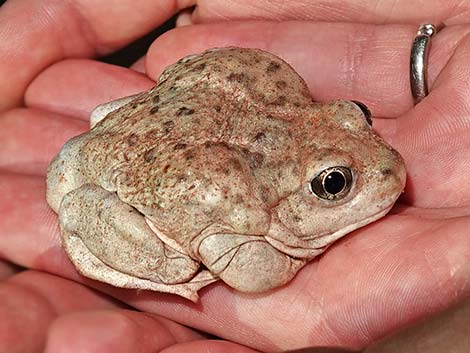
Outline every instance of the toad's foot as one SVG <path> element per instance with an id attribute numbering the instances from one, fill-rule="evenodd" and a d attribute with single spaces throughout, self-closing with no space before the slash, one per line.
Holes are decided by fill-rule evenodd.
<path id="1" fill-rule="evenodd" d="M 306 260 L 292 258 L 275 249 L 260 236 L 234 234 L 229 232 L 213 234 L 203 237 L 198 248 L 202 261 L 211 272 L 216 274 L 225 282 L 230 286 L 242 292 L 260 292 L 275 288 L 287 283 L 306 262 Z"/>

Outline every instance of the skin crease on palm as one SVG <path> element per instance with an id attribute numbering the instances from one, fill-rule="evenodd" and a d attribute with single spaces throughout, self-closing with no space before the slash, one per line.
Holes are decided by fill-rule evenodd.
<path id="1" fill-rule="evenodd" d="M 252 352 L 248 347 L 263 351 L 278 351 L 309 346 L 345 346 L 359 348 L 423 316 L 443 309 L 469 295 L 470 249 L 468 230 L 470 223 L 469 154 L 470 78 L 470 11 L 466 1 L 430 1 L 424 5 L 401 1 L 296 1 L 280 6 L 275 0 L 255 8 L 246 1 L 201 1 L 193 19 L 199 25 L 183 27 L 165 34 L 154 43 L 145 57 L 130 70 L 96 62 L 91 58 L 115 51 L 162 23 L 176 11 L 193 3 L 149 0 L 103 2 L 81 1 L 8 1 L 0 10 L 0 52 L 5 53 L 0 62 L 0 196 L 0 253 L 4 261 L 66 277 L 109 294 L 109 298 L 96 295 L 87 307 L 70 304 L 83 295 L 65 287 L 65 280 L 31 271 L 7 275 L 0 285 L 5 322 L 17 324 L 0 329 L 10 347 L 0 348 L 10 352 L 20 344 L 19 333 L 28 330 L 32 348 L 47 343 L 46 353 L 63 352 L 72 332 L 84 351 L 115 352 L 107 339 L 115 315 L 122 315 L 122 307 L 110 298 L 116 298 L 134 307 L 216 335 L 241 345 L 217 341 L 203 341 L 193 333 L 164 342 L 165 352 L 205 351 L 220 352 Z M 56 217 L 44 200 L 44 174 L 48 163 L 67 139 L 86 130 L 88 115 L 95 105 L 150 88 L 164 67 L 183 56 L 214 46 L 261 47 L 289 61 L 308 84 L 315 101 L 340 98 L 361 100 L 373 110 L 375 129 L 404 156 L 408 173 L 407 189 L 396 208 L 384 219 L 357 231 L 333 246 L 324 256 L 305 267 L 289 285 L 264 295 L 241 295 L 218 283 L 202 291 L 198 305 L 170 295 L 117 289 L 94 283 L 78 276 L 60 246 Z M 418 24 L 425 20 L 445 26 L 433 39 L 429 63 L 430 95 L 413 109 L 408 80 L 408 52 Z M 133 351 L 129 339 L 143 342 L 142 352 L 164 349 L 153 341 L 138 338 L 150 335 L 165 337 L 143 313 L 134 313 L 130 320 L 138 326 L 124 325 L 112 341 L 123 352 Z M 62 310 L 50 306 L 56 294 L 71 306 Z M 32 312 L 38 313 L 31 321 L 13 319 L 21 312 Z M 85 327 L 97 327 L 94 341 Z M 20 304 L 16 299 L 20 288 L 26 294 Z M 80 284 L 72 284 L 79 291 L 89 291 Z M 229 25 L 216 21 L 243 20 Z M 266 22 L 277 18 L 284 22 Z M 39 291 L 41 285 L 50 291 Z"/>

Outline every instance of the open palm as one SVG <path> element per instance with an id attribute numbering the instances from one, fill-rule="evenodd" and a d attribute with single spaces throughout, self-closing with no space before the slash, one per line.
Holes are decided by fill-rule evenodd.
<path id="1" fill-rule="evenodd" d="M 369 13 L 364 2 L 331 0 L 326 8 L 323 1 L 294 1 L 283 6 L 283 1 L 258 1 L 256 8 L 251 1 L 200 1 L 191 20 L 200 24 L 181 27 L 158 38 L 146 56 L 129 69 L 104 64 L 90 59 L 114 51 L 159 25 L 177 10 L 173 1 L 116 1 L 117 7 L 84 0 L 65 2 L 27 0 L 22 2 L 10 1 L 0 9 L 0 51 L 6 54 L 0 63 L 0 211 L 0 254 L 5 261 L 76 280 L 84 285 L 30 271 L 14 276 L 0 285 L 0 293 L 4 302 L 13 296 L 7 288 L 21 276 L 33 276 L 40 286 L 73 286 L 73 290 L 56 290 L 64 298 L 75 296 L 74 291 L 87 291 L 84 284 L 111 295 L 92 299 L 90 306 L 74 307 L 72 311 L 100 309 L 89 317 L 70 318 L 60 321 L 85 342 L 89 342 L 85 325 L 98 322 L 96 331 L 106 335 L 110 315 L 132 315 L 140 324 L 142 336 L 160 332 L 144 313 L 122 314 L 122 306 L 112 301 L 112 297 L 139 309 L 256 349 L 267 351 L 326 345 L 361 347 L 401 326 L 425 315 L 444 308 L 468 294 L 470 270 L 470 190 L 468 178 L 470 171 L 470 12 L 448 1 L 441 7 L 430 5 L 434 12 L 395 1 L 383 1 Z M 72 267 L 60 245 L 56 216 L 46 205 L 44 176 L 47 165 L 67 139 L 87 130 L 89 112 L 98 104 L 151 88 L 165 66 L 185 55 L 211 47 L 228 45 L 266 49 L 288 61 L 308 83 L 315 101 L 342 98 L 362 101 L 372 109 L 375 129 L 404 156 L 408 172 L 407 189 L 396 208 L 385 218 L 355 232 L 336 244 L 320 258 L 303 268 L 291 283 L 270 293 L 251 295 L 234 292 L 222 284 L 215 284 L 201 291 L 201 300 L 197 305 L 171 295 L 113 288 L 80 277 Z M 408 80 L 409 49 L 419 22 L 429 18 L 448 25 L 434 39 L 429 61 L 430 95 L 416 107 L 412 106 Z M 200 341 L 201 335 L 188 330 L 173 351 L 187 351 L 192 341 L 194 352 L 215 342 Z M 250 352 L 248 348 L 232 345 L 215 347 L 213 351 Z M 69 336 L 55 324 L 55 337 L 66 341 Z M 116 344 L 130 336 L 122 334 L 113 338 Z"/>

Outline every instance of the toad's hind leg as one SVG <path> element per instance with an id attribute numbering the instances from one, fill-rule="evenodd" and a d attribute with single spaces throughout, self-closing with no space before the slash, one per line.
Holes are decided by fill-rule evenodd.
<path id="1" fill-rule="evenodd" d="M 62 148 L 59 154 L 53 160 L 49 166 L 47 176 L 47 189 L 46 194 L 47 202 L 55 212 L 58 212 L 60 204 L 64 196 L 69 192 L 78 188 L 87 182 L 82 169 L 81 160 L 82 148 L 89 136 L 86 132 L 69 140 Z M 90 124 L 92 128 L 109 114 L 135 99 L 140 94 L 137 94 L 99 105 L 95 108 L 90 117 Z"/>
<path id="2" fill-rule="evenodd" d="M 62 237 L 64 246 L 72 261 L 82 274 L 88 277 L 120 287 L 146 289 L 177 294 L 192 300 L 197 300 L 197 290 L 216 280 L 213 276 L 206 271 L 198 273 L 199 264 L 188 256 L 173 249 L 162 242 L 151 230 L 140 213 L 130 206 L 124 203 L 114 194 L 94 185 L 86 184 L 66 195 L 60 207 L 59 216 Z"/>

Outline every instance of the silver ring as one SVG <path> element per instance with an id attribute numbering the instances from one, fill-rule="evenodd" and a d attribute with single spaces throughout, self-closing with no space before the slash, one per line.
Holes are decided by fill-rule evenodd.
<path id="1" fill-rule="evenodd" d="M 427 59 L 429 51 L 431 38 L 436 32 L 436 27 L 431 24 L 422 24 L 419 28 L 411 49 L 410 66 L 410 82 L 413 99 L 416 106 L 423 98 L 427 96 L 428 92 L 426 81 L 426 73 Z"/>

